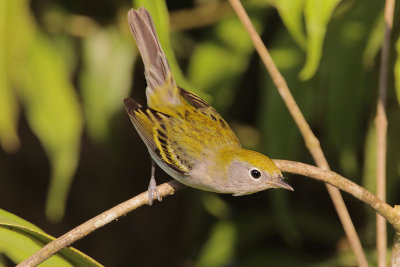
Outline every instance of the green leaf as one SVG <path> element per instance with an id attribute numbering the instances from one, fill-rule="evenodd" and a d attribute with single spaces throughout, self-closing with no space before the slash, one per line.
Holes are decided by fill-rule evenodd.
<path id="1" fill-rule="evenodd" d="M 368 126 L 368 130 L 366 134 L 366 138 L 364 146 L 364 158 L 362 174 L 362 186 L 371 192 L 376 192 L 376 152 L 377 154 L 376 147 L 376 129 L 374 123 L 370 122 Z M 367 222 L 366 229 L 368 234 L 369 232 L 368 238 L 370 241 L 374 240 L 375 234 L 375 220 L 376 216 L 374 211 L 367 206 L 366 208 L 367 218 Z"/>
<path id="2" fill-rule="evenodd" d="M 41 229 L 17 216 L 1 209 L 0 210 L 0 253 L 3 253 L 13 261 L 18 264 L 38 251 L 46 244 L 54 240 L 55 238 L 45 233 Z M 102 266 L 102 265 L 90 257 L 72 247 L 67 247 L 40 265 L 41 266 L 61 266 L 59 267 L 68 266 Z"/>
<path id="3" fill-rule="evenodd" d="M 70 80 L 68 71 L 62 56 L 62 51 L 53 46 L 51 42 L 38 32 L 35 37 L 29 51 L 21 77 L 23 84 L 19 91 L 25 108 L 28 121 L 32 129 L 41 141 L 50 160 L 51 166 L 51 180 L 47 202 L 46 212 L 49 218 L 54 221 L 60 220 L 64 213 L 66 197 L 70 186 L 71 180 L 75 172 L 79 156 L 81 129 L 82 131 L 82 118 L 78 101 L 74 88 Z"/>
<path id="4" fill-rule="evenodd" d="M 122 107 L 122 99 L 128 95 L 132 80 L 131 76 L 135 57 L 135 53 L 131 41 L 126 39 L 121 33 L 120 29 L 112 28 L 106 29 L 95 29 L 86 36 L 83 41 L 83 68 L 80 77 L 84 107 L 89 135 L 96 141 L 103 141 L 108 138 L 110 134 L 109 129 L 111 128 L 110 124 L 115 115 Z"/>
<path id="5" fill-rule="evenodd" d="M 217 218 L 218 218 L 222 219 L 227 218 L 230 212 L 230 208 L 228 204 L 217 194 L 209 192 L 204 192 L 202 195 L 202 200 L 205 210 Z"/>
<path id="6" fill-rule="evenodd" d="M 239 84 L 237 82 L 240 77 L 246 70 L 249 64 L 250 56 L 254 49 L 246 31 L 237 18 L 227 18 L 214 26 L 212 37 L 210 40 L 198 44 L 193 52 L 188 68 L 188 77 L 192 84 L 202 92 L 212 94 L 213 98 L 212 104 L 220 112 L 231 105 L 237 88 Z M 259 31 L 261 27 L 255 18 L 253 22 Z"/>
<path id="7" fill-rule="evenodd" d="M 9 19 L 10 5 L 9 1 L 0 1 L 0 39 L 5 41 L 0 42 L 0 145 L 8 152 L 12 152 L 18 149 L 20 142 L 17 133 L 17 124 L 19 112 L 18 111 L 17 102 L 10 83 L 8 75 L 7 60 L 7 48 L 9 40 L 7 32 L 8 21 Z"/>
<path id="8" fill-rule="evenodd" d="M 301 48 L 306 49 L 306 39 L 303 28 L 303 19 L 302 19 L 304 4 L 305 0 L 266 0 L 275 6 L 278 11 L 281 18 L 283 22 L 295 41 L 296 41 Z"/>
<path id="9" fill-rule="evenodd" d="M 341 0 L 306 0 L 305 7 L 305 16 L 307 35 L 307 57 L 306 62 L 304 66 L 299 75 L 302 80 L 307 80 L 311 78 L 315 73 L 318 67 L 322 53 L 323 42 L 325 35 L 328 23 L 332 15 L 333 11 L 337 5 Z"/>
<path id="10" fill-rule="evenodd" d="M 397 94 L 397 98 L 400 105 L 400 36 L 396 42 L 396 52 L 397 54 L 396 61 L 394 69 L 395 83 L 396 92 Z"/>
<path id="11" fill-rule="evenodd" d="M 373 26 L 368 39 L 367 42 L 363 57 L 363 61 L 366 66 L 371 67 L 373 66 L 375 57 L 376 57 L 382 46 L 383 41 L 384 37 L 384 26 L 385 28 L 383 11 L 382 9 Z"/>
<path id="12" fill-rule="evenodd" d="M 3 42 L 0 42 L 0 145 L 8 152 L 12 152 L 16 151 L 19 147 L 20 143 L 17 133 L 18 111 L 17 102 L 15 98 L 14 92 L 13 92 L 7 76 L 6 75 L 6 69 L 4 57 L 4 51 Z M 0 15 L 0 21 L 2 16 Z M 0 10 L 2 10 L 1 5 Z M 1 32 L 0 36 L 2 36 Z M 6 39 L 0 38 L 4 40 Z"/>
<path id="13" fill-rule="evenodd" d="M 133 4 L 136 8 L 141 7 L 145 7 L 150 13 L 153 19 L 160 42 L 163 49 L 165 53 L 172 71 L 174 77 L 178 85 L 190 91 L 194 91 L 191 85 L 184 76 L 182 71 L 179 66 L 172 48 L 170 37 L 170 29 L 168 9 L 164 0 L 133 0 Z"/>
<path id="14" fill-rule="evenodd" d="M 232 259 L 234 251 L 235 246 L 236 234 L 236 230 L 234 224 L 230 221 L 218 221 L 215 225 L 211 231 L 210 237 L 204 246 L 200 254 L 198 261 L 198 266 L 205 266 L 209 267 L 220 266 L 226 266 Z"/>

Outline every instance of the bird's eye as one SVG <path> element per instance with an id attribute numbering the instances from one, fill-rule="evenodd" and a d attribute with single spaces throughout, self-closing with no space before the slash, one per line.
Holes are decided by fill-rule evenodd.
<path id="1" fill-rule="evenodd" d="M 259 179 L 261 176 L 261 174 L 259 170 L 255 169 L 251 169 L 250 172 L 251 176 L 256 179 Z"/>

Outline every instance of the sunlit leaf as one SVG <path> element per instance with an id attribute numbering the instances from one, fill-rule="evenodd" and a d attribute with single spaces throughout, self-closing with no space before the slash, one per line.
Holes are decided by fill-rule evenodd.
<path id="1" fill-rule="evenodd" d="M 400 105 L 400 36 L 396 42 L 396 61 L 394 69 L 395 82 L 395 86 L 397 95 L 398 102 Z"/>
<path id="2" fill-rule="evenodd" d="M 122 99 L 127 96 L 131 85 L 133 62 L 135 58 L 135 54 L 132 45 L 121 33 L 120 29 L 110 28 L 106 29 L 95 29 L 88 34 L 83 41 L 83 67 L 80 78 L 87 125 L 90 136 L 97 141 L 103 141 L 108 137 L 111 126 L 110 124 L 115 115 L 122 107 Z"/>
<path id="3" fill-rule="evenodd" d="M 301 79 L 306 80 L 311 78 L 315 73 L 318 67 L 322 53 L 323 42 L 325 35 L 328 23 L 335 8 L 340 1 L 341 0 L 327 0 L 323 1 L 317 0 L 306 0 L 305 7 L 305 16 L 307 35 L 307 57 L 306 62 L 304 66 L 299 75 Z"/>
<path id="4" fill-rule="evenodd" d="M 71 180 L 75 172 L 79 156 L 80 140 L 82 121 L 78 100 L 73 86 L 69 78 L 69 74 L 59 50 L 51 44 L 52 43 L 38 32 L 32 44 L 30 52 L 26 60 L 23 76 L 23 85 L 19 91 L 23 101 L 26 111 L 26 116 L 31 127 L 42 143 L 50 160 L 51 166 L 51 180 L 47 203 L 46 212 L 50 219 L 54 220 L 58 220 L 62 218 L 65 207 L 65 203 Z"/>
<path id="5" fill-rule="evenodd" d="M 19 263 L 35 253 L 46 244 L 54 240 L 55 238 L 47 234 L 37 227 L 15 215 L 0 209 L 0 253 L 4 253 L 9 258 L 16 263 Z M 71 247 L 69 247 L 64 249 L 40 265 L 41 266 L 102 266 L 102 265 L 83 253 Z"/>
<path id="6" fill-rule="evenodd" d="M 190 91 L 194 91 L 190 83 L 186 79 L 183 74 L 178 64 L 174 53 L 171 44 L 170 35 L 169 17 L 168 10 L 166 4 L 164 0 L 133 0 L 133 4 L 136 8 L 141 7 L 145 7 L 150 13 L 154 21 L 158 36 L 160 40 L 163 49 L 166 55 L 173 74 L 176 81 L 180 86 Z"/>
<path id="7" fill-rule="evenodd" d="M 220 266 L 226 266 L 232 259 L 234 251 L 236 238 L 236 232 L 235 227 L 232 222 L 228 221 L 218 221 L 215 225 L 211 231 L 210 236 L 203 248 L 200 254 L 198 261 L 197 266 L 205 266 L 209 267 Z"/>
<path id="8" fill-rule="evenodd" d="M 303 24 L 303 12 L 304 4 L 305 0 L 266 0 L 273 4 L 277 9 L 281 18 L 291 35 L 301 48 L 306 48 L 306 38 L 304 33 Z"/>
<path id="9" fill-rule="evenodd" d="M 188 68 L 188 77 L 192 84 L 201 91 L 213 95 L 212 104 L 220 112 L 231 105 L 238 87 L 238 80 L 248 67 L 251 53 L 254 49 L 246 31 L 236 18 L 226 18 L 213 28 L 213 36 L 216 38 L 198 44 L 193 52 Z M 256 18 L 252 20 L 258 30 L 262 29 Z"/>
<path id="10" fill-rule="evenodd" d="M 17 127 L 18 111 L 17 104 L 14 93 L 8 80 L 6 73 L 5 62 L 3 54 L 4 50 L 2 46 L 3 42 L 0 42 L 0 144 L 6 151 L 11 152 L 15 151 L 19 146 L 19 139 L 17 133 Z M 0 13 L 0 20 L 2 20 L 2 17 Z"/>
<path id="11" fill-rule="evenodd" d="M 7 28 L 10 23 L 10 19 L 12 7 L 14 4 L 9 1 L 0 1 L 0 39 L 3 40 L 0 44 L 0 144 L 6 151 L 11 152 L 15 151 L 19 146 L 19 139 L 17 133 L 18 108 L 16 99 L 8 76 L 7 55 L 8 51 L 7 49 L 11 44 L 8 37 L 9 37 Z"/>

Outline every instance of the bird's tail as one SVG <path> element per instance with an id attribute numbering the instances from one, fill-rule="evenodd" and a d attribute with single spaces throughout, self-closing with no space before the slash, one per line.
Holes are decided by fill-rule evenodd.
<path id="1" fill-rule="evenodd" d="M 128 13 L 128 20 L 130 27 L 135 39 L 145 67 L 145 74 L 148 86 L 146 92 L 148 106 L 154 109 L 171 105 L 180 105 L 182 101 L 166 57 L 158 38 L 153 21 L 150 14 L 145 8 L 142 7 L 137 10 L 131 9 Z"/>

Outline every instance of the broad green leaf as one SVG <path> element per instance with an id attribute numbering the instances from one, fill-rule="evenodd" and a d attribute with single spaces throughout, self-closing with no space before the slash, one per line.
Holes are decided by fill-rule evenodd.
<path id="1" fill-rule="evenodd" d="M 376 192 L 376 133 L 376 129 L 374 123 L 370 122 L 369 124 L 364 146 L 364 158 L 362 174 L 362 186 L 371 192 Z M 372 242 L 375 240 L 375 229 L 376 213 L 369 207 L 367 205 L 365 209 L 367 216 L 365 229 L 368 234 L 366 239 Z"/>
<path id="2" fill-rule="evenodd" d="M 372 67 L 374 63 L 374 60 L 376 56 L 380 50 L 381 49 L 384 37 L 384 28 L 385 26 L 384 21 L 383 10 L 382 10 L 376 20 L 370 32 L 369 37 L 367 41 L 366 46 L 363 57 L 364 64 L 368 67 Z"/>
<path id="3" fill-rule="evenodd" d="M 201 91 L 212 94 L 213 98 L 212 104 L 220 112 L 230 106 L 233 100 L 239 84 L 237 82 L 241 76 L 246 70 L 249 64 L 250 56 L 254 49 L 247 33 L 237 18 L 227 18 L 214 26 L 210 40 L 198 44 L 193 52 L 188 68 L 188 77 L 192 84 Z M 259 31 L 261 27 L 257 19 L 252 20 Z"/>
<path id="4" fill-rule="evenodd" d="M 47 203 L 46 212 L 49 218 L 54 221 L 60 220 L 64 213 L 65 203 L 71 180 L 75 172 L 79 156 L 80 140 L 82 121 L 78 100 L 73 86 L 70 80 L 69 75 L 61 54 L 62 52 L 52 45 L 48 39 L 39 33 L 37 33 L 33 42 L 26 60 L 23 76 L 23 85 L 19 91 L 23 101 L 26 111 L 26 116 L 31 127 L 40 140 L 45 149 L 51 164 L 51 179 Z"/>
<path id="5" fill-rule="evenodd" d="M 75 91 L 70 80 L 70 74 L 67 69 L 62 50 L 40 33 L 30 11 L 29 0 L 16 0 L 7 2 L 7 29 L 15 29 L 7 31 L 7 65 L 9 81 L 13 88 L 17 88 L 17 93 L 25 110 L 27 119 L 33 131 L 38 137 L 44 147 L 51 164 L 51 178 L 47 208 L 47 214 L 54 220 L 60 219 L 64 212 L 65 202 L 71 179 L 75 171 L 79 155 L 79 148 L 82 118 L 80 114 L 78 102 Z"/>
<path id="6" fill-rule="evenodd" d="M 306 0 L 305 5 L 305 16 L 307 35 L 307 57 L 306 62 L 304 66 L 299 75 L 302 80 L 307 80 L 311 78 L 315 73 L 318 67 L 321 58 L 323 45 L 323 41 L 326 33 L 327 25 L 335 8 L 340 1 L 341 0 Z"/>
<path id="7" fill-rule="evenodd" d="M 236 237 L 236 230 L 234 224 L 230 221 L 220 221 L 216 223 L 211 231 L 210 236 L 203 248 L 198 259 L 197 266 L 205 266 L 209 267 L 220 266 L 226 266 L 232 259 L 234 252 Z"/>
<path id="8" fill-rule="evenodd" d="M 202 199 L 204 207 L 209 213 L 218 218 L 222 219 L 227 218 L 228 214 L 229 216 L 230 209 L 229 205 L 217 194 L 208 192 L 204 192 L 204 194 L 202 194 Z"/>
<path id="9" fill-rule="evenodd" d="M 0 253 L 3 253 L 13 261 L 19 263 L 35 253 L 46 244 L 54 240 L 55 238 L 47 234 L 34 225 L 15 215 L 1 209 L 0 210 Z M 68 266 L 103 266 L 93 259 L 72 247 L 67 247 L 40 265 L 41 266 L 61 266 L 59 267 Z"/>
<path id="10" fill-rule="evenodd" d="M 20 143 L 17 132 L 18 108 L 14 93 L 9 82 L 6 72 L 5 61 L 3 55 L 4 50 L 2 46 L 2 42 L 0 42 L 0 145 L 8 152 L 13 152 L 18 148 Z M 2 17 L 0 13 L 0 21 Z"/>
<path id="11" fill-rule="evenodd" d="M 7 28 L 9 24 L 9 16 L 12 3 L 4 0 L 0 2 L 0 39 L 3 40 L 0 44 L 0 145 L 8 152 L 12 152 L 18 149 L 20 142 L 17 133 L 18 108 L 14 93 L 8 76 L 7 59 L 7 48 L 10 44 L 7 32 Z"/>
<path id="12" fill-rule="evenodd" d="M 400 106 L 400 36 L 396 42 L 396 62 L 394 67 L 395 85 L 397 96 L 398 102 Z"/>
<path id="13" fill-rule="evenodd" d="M 303 12 L 304 4 L 305 0 L 266 0 L 275 6 L 278 11 L 281 18 L 283 22 L 295 41 L 296 41 L 301 48 L 306 49 L 306 38 L 304 33 L 303 24 Z"/>
<path id="14" fill-rule="evenodd" d="M 166 4 L 164 0 L 133 0 L 133 4 L 136 8 L 141 7 L 145 7 L 149 12 L 152 16 L 161 45 L 165 53 L 172 71 L 174 77 L 178 85 L 190 91 L 194 91 L 191 85 L 185 78 L 182 71 L 179 66 L 172 48 L 170 37 L 169 17 L 168 10 Z"/>
<path id="15" fill-rule="evenodd" d="M 115 113 L 120 111 L 122 106 L 122 99 L 128 95 L 130 86 L 131 85 L 133 64 L 135 57 L 134 50 L 132 46 L 132 42 L 128 41 L 124 35 L 122 35 L 120 29 L 112 28 L 106 29 L 94 29 L 83 39 L 83 68 L 80 77 L 85 114 L 89 134 L 95 141 L 103 141 L 109 137 L 112 119 L 115 117 Z"/>

